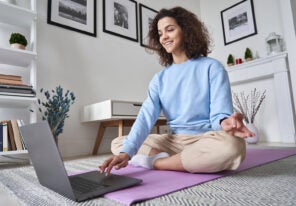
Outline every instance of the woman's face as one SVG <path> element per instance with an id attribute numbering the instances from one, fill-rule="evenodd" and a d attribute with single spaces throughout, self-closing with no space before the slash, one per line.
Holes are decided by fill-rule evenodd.
<path id="1" fill-rule="evenodd" d="M 158 25 L 159 42 L 168 53 L 172 53 L 173 55 L 177 55 L 184 52 L 183 48 L 182 50 L 183 38 L 183 33 L 181 28 L 177 23 L 175 19 L 170 17 L 165 17 L 163 18 L 158 21 L 157 27 Z"/>

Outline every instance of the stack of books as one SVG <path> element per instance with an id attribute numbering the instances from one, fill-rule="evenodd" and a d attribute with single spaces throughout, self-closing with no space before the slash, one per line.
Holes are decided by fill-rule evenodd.
<path id="1" fill-rule="evenodd" d="M 23 139 L 19 130 L 19 127 L 25 124 L 23 122 L 22 120 L 11 119 L 13 120 L 8 120 L 0 121 L 0 152 L 4 152 L 18 150 L 25 150 L 26 148 Z"/>
<path id="2" fill-rule="evenodd" d="M 23 85 L 22 77 L 20 76 L 14 75 L 0 74 L 0 84 L 6 84 L 19 85 Z"/>
<path id="3" fill-rule="evenodd" d="M 13 75 L 0 74 L 0 95 L 19 96 L 23 96 L 32 97 L 36 96 L 36 93 L 32 86 L 24 84 L 21 76 Z"/>

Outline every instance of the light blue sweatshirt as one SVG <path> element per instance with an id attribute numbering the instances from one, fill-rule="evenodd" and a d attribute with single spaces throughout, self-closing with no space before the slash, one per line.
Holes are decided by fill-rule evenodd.
<path id="1" fill-rule="evenodd" d="M 125 139 L 121 152 L 128 153 L 131 158 L 138 150 L 150 132 L 159 116 L 162 110 L 167 119 L 167 123 L 173 134 L 198 134 L 213 130 L 221 130 L 220 120 L 225 117 L 229 117 L 233 111 L 232 101 L 230 85 L 227 73 L 223 66 L 217 60 L 207 57 L 200 57 L 200 58 L 188 60 L 180 64 L 172 64 L 154 75 L 149 85 L 148 94 L 147 98 L 143 103 L 136 120 L 129 134 Z"/>

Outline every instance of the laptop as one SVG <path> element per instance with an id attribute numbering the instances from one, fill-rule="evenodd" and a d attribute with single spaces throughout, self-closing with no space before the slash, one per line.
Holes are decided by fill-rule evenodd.
<path id="1" fill-rule="evenodd" d="M 42 121 L 42 122 L 26 125 L 19 128 L 29 153 L 30 158 L 34 168 L 40 184 L 70 199 L 78 202 L 101 196 L 106 193 L 118 190 L 140 184 L 143 180 L 121 175 L 110 174 L 107 176 L 99 171 L 93 171 L 71 176 L 68 176 L 58 149 L 55 142 L 47 121 Z"/>

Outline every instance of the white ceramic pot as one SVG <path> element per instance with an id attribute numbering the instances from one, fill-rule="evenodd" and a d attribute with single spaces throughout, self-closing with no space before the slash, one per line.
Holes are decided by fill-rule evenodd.
<path id="1" fill-rule="evenodd" d="M 246 126 L 249 130 L 255 134 L 255 136 L 253 137 L 248 137 L 246 138 L 246 142 L 250 144 L 254 144 L 258 143 L 259 139 L 259 135 L 257 127 L 252 123 L 248 123 L 247 125 L 246 123 Z"/>
<path id="2" fill-rule="evenodd" d="M 15 43 L 10 45 L 12 49 L 13 48 L 21 49 L 25 50 L 25 46 L 21 44 Z"/>

